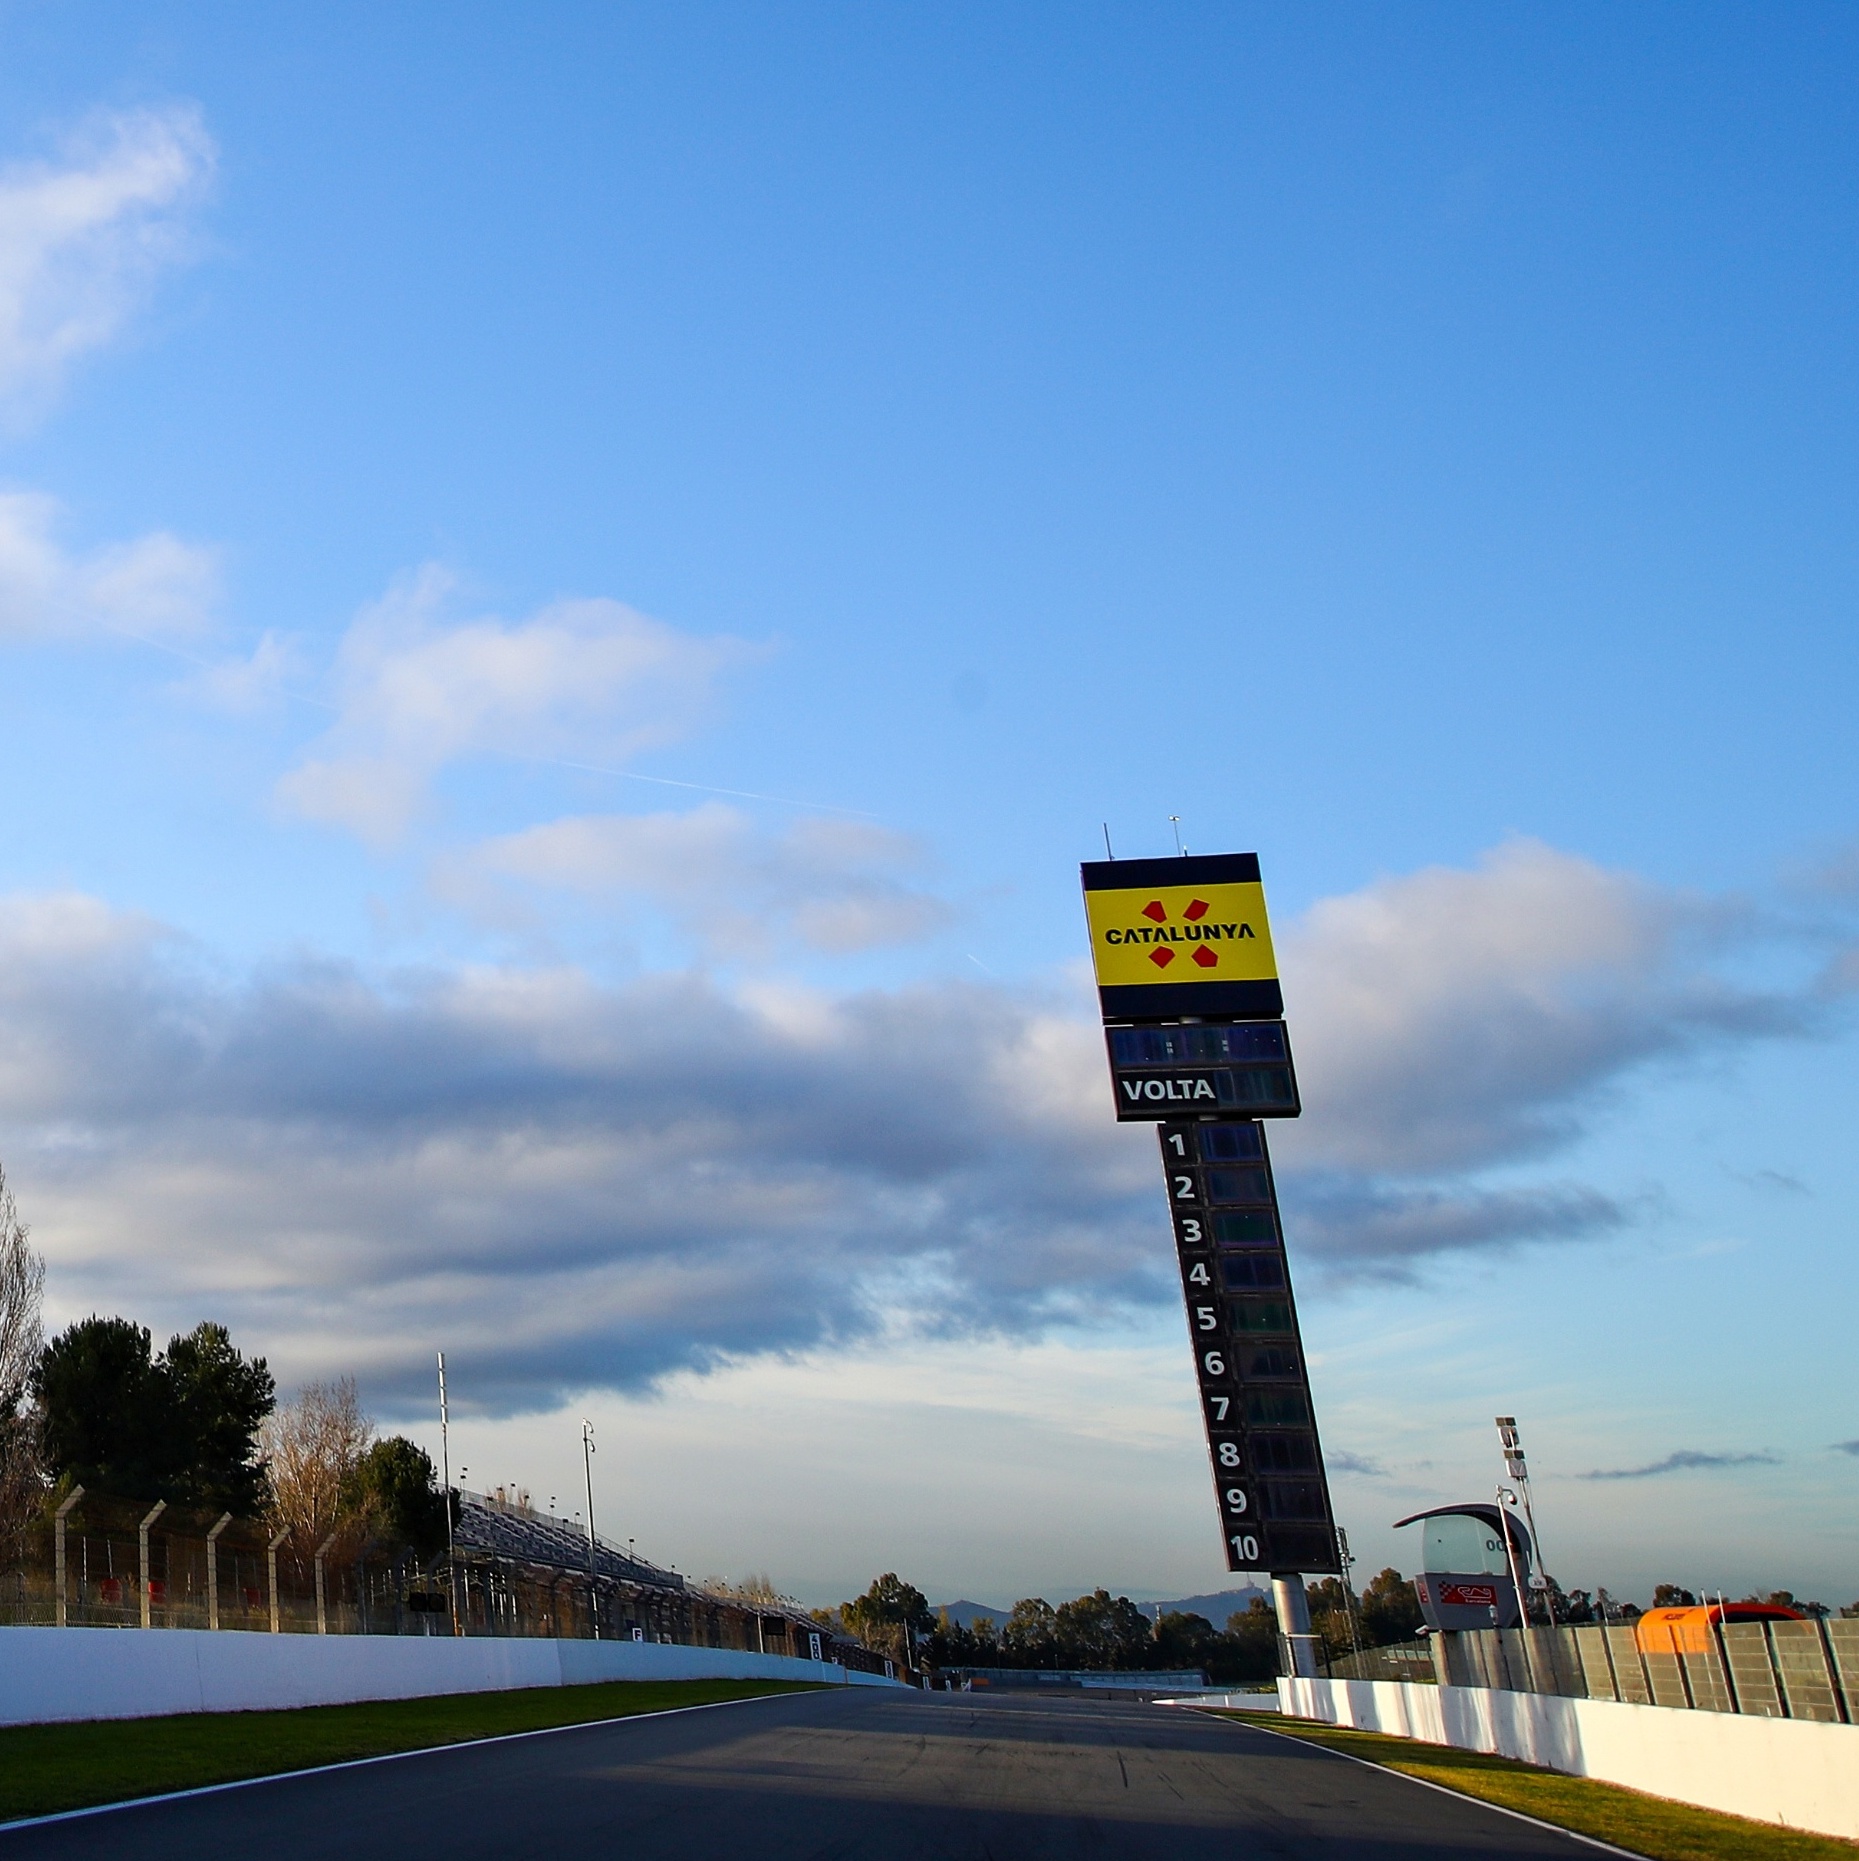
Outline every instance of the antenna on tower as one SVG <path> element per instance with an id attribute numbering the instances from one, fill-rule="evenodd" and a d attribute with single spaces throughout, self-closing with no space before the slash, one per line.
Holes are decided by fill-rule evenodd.
<path id="1" fill-rule="evenodd" d="M 1182 843 L 1180 832 L 1180 817 L 1172 814 L 1169 818 L 1173 827 L 1177 854 L 1185 858 L 1187 850 Z"/>
<path id="2" fill-rule="evenodd" d="M 1107 858 L 1114 862 L 1115 856 L 1113 851 L 1107 822 L 1103 822 L 1102 828 Z"/>

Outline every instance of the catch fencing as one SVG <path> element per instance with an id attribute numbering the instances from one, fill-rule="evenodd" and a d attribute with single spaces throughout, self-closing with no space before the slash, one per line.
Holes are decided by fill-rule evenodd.
<path id="1" fill-rule="evenodd" d="M 823 1661 L 878 1675 L 893 1671 L 886 1657 L 839 1636 L 791 1603 L 709 1590 L 599 1538 L 591 1547 L 582 1529 L 500 1496 L 461 1494 L 452 1550 L 426 1559 L 353 1526 L 305 1544 L 252 1520 L 79 1491 L 16 1534 L 0 1567 L 0 1625 L 245 1631 L 288 1634 L 504 1637 L 643 1642 Z"/>
<path id="2" fill-rule="evenodd" d="M 1442 1684 L 1767 1717 L 1859 1725 L 1859 1617 L 1712 1623 L 1704 1646 L 1688 1651 L 1645 1646 L 1633 1625 L 1620 1625 L 1447 1632 L 1430 1638 L 1435 1678 Z M 1362 1673 L 1350 1678 L 1419 1677 Z"/>

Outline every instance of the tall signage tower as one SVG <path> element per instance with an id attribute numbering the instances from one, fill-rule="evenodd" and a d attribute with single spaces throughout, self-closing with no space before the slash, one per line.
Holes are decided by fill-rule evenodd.
<path id="1" fill-rule="evenodd" d="M 1257 857 L 1237 854 L 1085 863 L 1082 878 L 1118 1120 L 1156 1123 L 1229 1570 L 1270 1572 L 1302 1615 L 1302 1573 L 1341 1574 L 1336 1534 L 1311 1400 L 1263 1120 L 1298 1115 L 1300 1104 Z"/>

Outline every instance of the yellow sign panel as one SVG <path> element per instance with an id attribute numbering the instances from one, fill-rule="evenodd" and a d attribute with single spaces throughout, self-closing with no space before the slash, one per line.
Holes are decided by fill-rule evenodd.
<path id="1" fill-rule="evenodd" d="M 1085 896 L 1097 983 L 1103 988 L 1151 985 L 1162 982 L 1274 981 L 1277 973 L 1261 883 L 1238 883 L 1086 891 Z"/>

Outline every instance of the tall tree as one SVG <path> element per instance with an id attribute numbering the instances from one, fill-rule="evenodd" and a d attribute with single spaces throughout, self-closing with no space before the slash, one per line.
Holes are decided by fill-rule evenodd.
<path id="1" fill-rule="evenodd" d="M 440 1491 L 435 1467 L 426 1451 L 405 1437 L 393 1436 L 375 1442 L 359 1456 L 343 1484 L 344 1509 L 385 1541 L 410 1547 L 423 1560 L 444 1549 L 447 1539 L 447 1508 L 451 1496 Z"/>
<path id="2" fill-rule="evenodd" d="M 1361 1616 L 1366 1642 L 1372 1646 L 1382 1646 L 1412 1639 L 1417 1634 L 1423 1619 L 1412 1583 L 1402 1577 L 1398 1569 L 1386 1567 L 1368 1582 L 1361 1594 Z"/>
<path id="3" fill-rule="evenodd" d="M 167 1353 L 152 1357 L 149 1330 L 128 1320 L 94 1316 L 71 1326 L 44 1349 L 31 1383 L 40 1412 L 42 1449 L 50 1469 L 95 1491 L 135 1499 L 158 1499 L 253 1516 L 264 1504 L 268 1489 L 256 1438 L 274 1403 L 274 1385 L 264 1359 L 245 1360 L 223 1327 L 209 1322 L 171 1340 Z"/>
<path id="4" fill-rule="evenodd" d="M 864 1595 L 841 1606 L 841 1615 L 848 1628 L 868 1647 L 896 1655 L 901 1660 L 908 1661 L 914 1635 L 928 1633 L 934 1626 L 934 1619 L 923 1593 L 891 1571 L 875 1579 Z"/>
<path id="5" fill-rule="evenodd" d="M 274 1529 L 288 1532 L 292 1552 L 299 1558 L 310 1557 L 337 1525 L 347 1486 L 372 1439 L 372 1424 L 362 1410 L 353 1377 L 304 1385 L 294 1401 L 277 1409 L 266 1421 L 261 1439 L 271 1481 L 271 1499 L 268 1515 Z"/>
<path id="6" fill-rule="evenodd" d="M 1255 1683 L 1269 1679 L 1279 1671 L 1280 1658 L 1277 1617 L 1262 1598 L 1254 1597 L 1246 1611 L 1230 1614 L 1214 1659 L 1208 1664 L 1211 1680 L 1236 1683 Z"/>
<path id="7" fill-rule="evenodd" d="M 1059 1664 L 1056 1613 L 1043 1598 L 1023 1598 L 1015 1602 L 1002 1629 L 1001 1644 L 1007 1664 L 1020 1667 L 1055 1667 Z"/>
<path id="8" fill-rule="evenodd" d="M 1216 1656 L 1220 1637 L 1208 1620 L 1198 1614 L 1172 1611 L 1160 1615 L 1155 1624 L 1153 1654 L 1155 1665 L 1160 1669 L 1209 1668 Z"/>
<path id="9" fill-rule="evenodd" d="M 45 1263 L 29 1245 L 29 1230 L 19 1216 L 15 1200 L 0 1167 L 0 1531 L 10 1535 L 23 1528 L 36 1505 L 43 1485 L 35 1420 L 27 1413 L 32 1377 L 43 1348 L 41 1308 Z"/>
<path id="10" fill-rule="evenodd" d="M 94 1316 L 75 1323 L 46 1346 L 33 1375 L 33 1394 L 42 1416 L 42 1447 L 49 1466 L 57 1475 L 80 1483 L 92 1491 L 134 1498 L 171 1498 L 177 1455 L 169 1384 L 152 1357 L 149 1329 L 122 1318 Z"/>
<path id="11" fill-rule="evenodd" d="M 1139 1668 L 1146 1665 L 1152 1651 L 1151 1624 L 1127 1597 L 1112 1598 L 1104 1588 L 1060 1606 L 1053 1614 L 1060 1661 L 1066 1666 L 1087 1669 Z"/>
<path id="12" fill-rule="evenodd" d="M 171 1340 L 163 1361 L 176 1428 L 179 1464 L 172 1475 L 173 1497 L 188 1505 L 255 1518 L 264 1508 L 270 1492 L 259 1440 L 262 1425 L 275 1407 L 275 1383 L 263 1358 L 245 1359 L 231 1341 L 227 1327 L 208 1321 Z"/>

